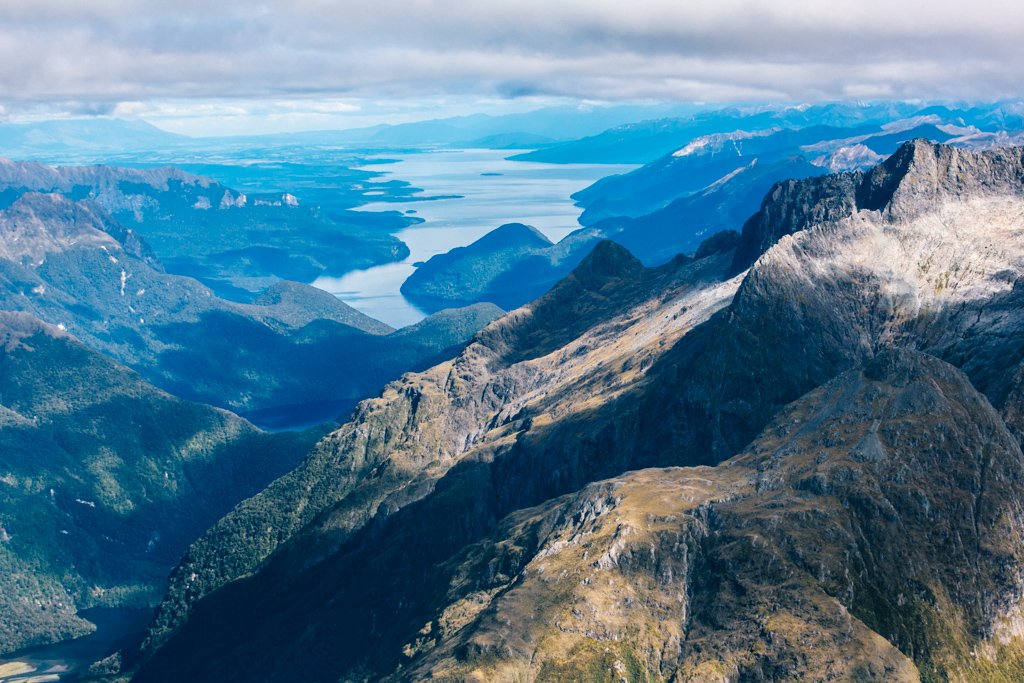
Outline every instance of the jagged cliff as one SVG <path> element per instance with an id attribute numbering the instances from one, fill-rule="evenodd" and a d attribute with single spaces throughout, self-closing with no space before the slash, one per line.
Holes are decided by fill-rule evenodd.
<path id="1" fill-rule="evenodd" d="M 620 248 L 605 242 L 550 294 L 488 326 L 457 360 L 396 382 L 323 442 L 302 466 L 229 514 L 189 551 L 173 578 L 137 680 L 421 680 L 429 675 L 450 680 L 1015 680 L 1020 674 L 1021 406 L 1020 279 L 1024 272 L 1024 211 L 1020 149 L 975 153 L 917 141 L 870 171 L 776 186 L 739 238 L 648 271 Z"/>

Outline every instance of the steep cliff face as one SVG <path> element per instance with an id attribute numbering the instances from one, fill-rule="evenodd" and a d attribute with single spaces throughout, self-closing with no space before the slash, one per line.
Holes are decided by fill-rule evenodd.
<path id="1" fill-rule="evenodd" d="M 1018 624 L 1021 454 L 1011 430 L 1021 413 L 1018 283 L 1024 266 L 1024 202 L 1020 198 L 1019 150 L 978 154 L 913 142 L 884 168 L 776 189 L 742 239 L 768 249 L 749 270 L 730 278 L 739 257 L 731 249 L 645 271 L 622 249 L 605 243 L 549 295 L 487 327 L 456 361 L 397 382 L 324 442 L 305 464 L 232 513 L 191 549 L 175 575 L 149 645 L 162 644 L 139 674 L 139 680 L 304 680 L 421 679 L 428 674 L 459 680 L 694 680 L 1013 680 L 1020 662 Z M 641 467 L 707 466 L 623 474 Z"/>
<path id="2" fill-rule="evenodd" d="M 684 461 L 714 464 L 744 448 L 775 411 L 838 373 L 866 360 L 878 349 L 892 344 L 928 351 L 962 368 L 1001 411 L 1023 356 L 1017 341 L 1022 322 L 1019 312 L 1020 278 L 1024 271 L 1024 221 L 1019 149 L 978 153 L 915 142 L 901 149 L 896 158 L 865 176 L 843 175 L 779 186 L 766 200 L 762 212 L 747 224 L 738 253 L 752 244 L 774 244 L 748 271 L 729 309 L 682 340 L 666 357 L 659 387 L 641 410 L 650 439 L 644 449 L 672 442 Z M 857 194 L 883 206 L 877 210 L 858 208 Z M 882 180 L 898 162 L 904 166 L 896 181 Z"/>
<path id="3" fill-rule="evenodd" d="M 936 202 L 994 195 L 1021 197 L 1024 178 L 1021 148 L 1004 148 L 981 152 L 930 143 L 923 139 L 916 139 L 900 147 L 892 156 L 866 172 L 853 172 L 779 183 L 765 198 L 760 210 L 742 227 L 743 243 L 737 252 L 734 268 L 738 272 L 750 266 L 757 257 L 786 235 L 793 234 L 812 226 L 839 220 L 862 210 L 881 213 L 892 222 L 909 219 L 932 210 Z"/>

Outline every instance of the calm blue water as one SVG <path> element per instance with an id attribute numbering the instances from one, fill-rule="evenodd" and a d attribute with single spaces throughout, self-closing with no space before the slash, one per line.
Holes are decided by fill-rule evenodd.
<path id="1" fill-rule="evenodd" d="M 334 294 L 360 311 L 396 327 L 414 324 L 426 315 L 407 301 L 398 289 L 414 269 L 414 264 L 458 246 L 467 245 L 503 223 L 520 222 L 533 225 L 555 242 L 579 227 L 577 220 L 580 210 L 572 204 L 570 195 L 604 176 L 630 171 L 636 166 L 583 164 L 561 165 L 506 161 L 503 157 L 513 153 L 506 150 L 447 150 L 399 156 L 397 163 L 373 166 L 373 170 L 389 173 L 380 180 L 401 179 L 423 190 L 426 196 L 461 195 L 457 198 L 426 201 L 377 202 L 358 207 L 367 211 L 415 211 L 425 222 L 396 233 L 410 248 L 411 254 L 405 261 L 348 273 L 342 277 L 321 277 L 311 284 Z"/>

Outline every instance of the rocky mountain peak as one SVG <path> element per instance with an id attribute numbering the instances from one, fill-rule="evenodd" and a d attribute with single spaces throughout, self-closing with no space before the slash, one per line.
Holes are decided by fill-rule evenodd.
<path id="1" fill-rule="evenodd" d="M 881 213 L 886 220 L 893 222 L 906 221 L 932 208 L 938 199 L 952 197 L 962 201 L 974 197 L 1024 194 L 1024 148 L 1002 148 L 979 152 L 930 142 L 920 138 L 906 142 L 890 157 L 866 172 L 854 172 L 781 182 L 775 185 L 765 198 L 759 211 L 745 223 L 733 266 L 735 273 L 744 270 L 781 238 L 819 224 L 841 220 L 863 210 Z"/>
<path id="2" fill-rule="evenodd" d="M 904 144 L 891 156 L 865 174 L 858 197 L 859 209 L 885 211 L 895 220 L 908 218 L 920 212 L 923 203 L 945 196 L 966 197 L 996 193 L 1020 195 L 1024 186 L 1024 148 L 1008 148 L 979 152 L 951 146 L 934 144 L 924 139 L 915 139 Z"/>
<path id="3" fill-rule="evenodd" d="M 610 240 L 601 240 L 593 249 L 588 256 L 584 258 L 572 273 L 572 277 L 589 289 L 599 289 L 612 280 L 635 278 L 644 271 L 644 265 L 624 247 Z"/>

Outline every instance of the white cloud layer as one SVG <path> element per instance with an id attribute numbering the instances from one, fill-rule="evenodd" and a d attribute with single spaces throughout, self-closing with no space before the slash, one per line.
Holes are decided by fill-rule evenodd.
<path id="1" fill-rule="evenodd" d="M 233 100 L 280 102 L 283 111 L 331 115 L 352 111 L 363 98 L 505 97 L 565 97 L 604 100 L 667 99 L 697 101 L 754 100 L 817 100 L 856 97 L 988 99 L 1022 96 L 1020 66 L 1024 53 L 1024 4 L 1016 0 L 947 1 L 881 0 L 510 0 L 244 0 L 4 0 L 0 7 L 0 103 L 9 113 L 53 106 L 72 113 L 105 113 L 147 109 L 154 102 L 220 101 L 227 111 Z"/>

